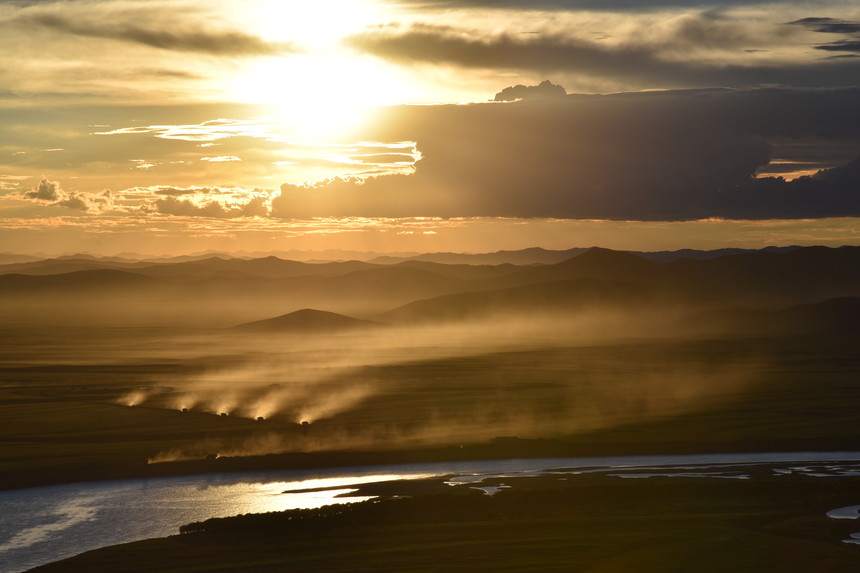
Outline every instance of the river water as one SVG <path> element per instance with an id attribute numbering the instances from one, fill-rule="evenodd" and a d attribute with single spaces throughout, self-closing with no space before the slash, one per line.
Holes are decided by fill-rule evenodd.
<path id="1" fill-rule="evenodd" d="M 209 518 L 301 508 L 357 501 L 367 498 L 336 496 L 354 491 L 353 486 L 363 483 L 452 475 L 446 482 L 453 486 L 474 487 L 492 494 L 498 487 L 481 487 L 480 482 L 491 477 L 597 472 L 629 478 L 639 478 L 661 475 L 698 478 L 752 479 L 746 469 L 767 463 L 775 474 L 800 473 L 807 475 L 860 475 L 859 452 L 803 452 L 798 453 L 778 453 L 523 459 L 377 466 L 307 470 L 211 474 L 165 478 L 79 483 L 0 492 L 0 572 L 16 573 L 89 550 L 121 543 L 176 534 L 180 525 Z M 311 492 L 290 492 L 308 489 L 323 490 Z"/>

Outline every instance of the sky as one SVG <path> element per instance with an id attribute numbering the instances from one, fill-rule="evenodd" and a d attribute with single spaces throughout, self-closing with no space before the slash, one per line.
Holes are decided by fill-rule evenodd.
<path id="1" fill-rule="evenodd" d="M 323 256 L 359 252 L 481 252 L 537 246 L 553 249 L 592 246 L 642 251 L 803 244 L 860 244 L 860 5 L 856 1 L 646 0 L 212 0 L 0 0 L 0 254 L 182 255 L 210 251 L 241 254 L 305 251 Z"/>

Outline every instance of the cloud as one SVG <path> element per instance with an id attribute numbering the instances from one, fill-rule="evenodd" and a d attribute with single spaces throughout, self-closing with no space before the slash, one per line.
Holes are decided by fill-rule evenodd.
<path id="1" fill-rule="evenodd" d="M 213 157 L 203 157 L 199 158 L 203 161 L 214 162 L 234 162 L 241 161 L 241 158 L 234 156 L 215 156 Z"/>
<path id="2" fill-rule="evenodd" d="M 817 32 L 823 33 L 842 34 L 853 34 L 860 33 L 860 22 L 845 20 L 839 20 L 827 17 L 808 17 L 802 19 L 790 22 L 787 24 L 802 26 Z"/>
<path id="3" fill-rule="evenodd" d="M 414 4 L 426 9 L 441 9 L 480 8 L 510 10 L 572 11 L 577 10 L 606 11 L 623 11 L 642 12 L 667 8 L 721 8 L 733 6 L 755 6 L 763 4 L 771 4 L 773 0 L 398 0 L 402 4 Z M 799 0 L 795 3 L 804 3 Z"/>
<path id="4" fill-rule="evenodd" d="M 552 84 L 548 79 L 535 86 L 529 86 L 519 85 L 508 87 L 495 95 L 494 101 L 513 101 L 519 99 L 554 97 L 566 96 L 566 91 L 561 85 Z"/>
<path id="5" fill-rule="evenodd" d="M 719 217 L 737 219 L 741 218 L 754 219 L 777 218 L 787 219 L 798 218 L 819 218 L 845 216 L 860 217 L 860 157 L 846 165 L 821 171 L 814 175 L 801 177 L 787 182 L 780 178 L 767 178 L 755 179 L 725 191 L 723 197 L 715 198 L 712 210 Z"/>
<path id="6" fill-rule="evenodd" d="M 69 192 L 63 190 L 59 182 L 49 180 L 43 177 L 39 183 L 30 190 L 21 194 L 24 198 L 53 206 L 59 206 L 89 212 L 101 212 L 111 209 L 114 205 L 114 195 L 109 189 L 98 193 L 89 193 L 73 191 Z"/>
<path id="7" fill-rule="evenodd" d="M 187 217 L 203 217 L 223 219 L 229 219 L 247 217 L 267 217 L 270 212 L 269 200 L 267 195 L 258 195 L 238 200 L 232 200 L 221 198 L 205 199 L 198 195 L 181 197 L 176 194 L 170 194 L 156 200 L 145 207 L 145 210 L 152 210 L 160 214 Z"/>
<path id="8" fill-rule="evenodd" d="M 417 160 L 412 154 L 400 153 L 390 153 L 386 154 L 354 154 L 346 156 L 351 162 L 372 165 L 385 165 L 395 163 L 400 163 L 412 165 Z"/>
<path id="9" fill-rule="evenodd" d="M 816 46 L 816 49 L 828 51 L 849 52 L 853 52 L 860 53 L 860 40 L 843 40 L 835 42 Z"/>
<path id="10" fill-rule="evenodd" d="M 65 195 L 58 182 L 50 181 L 44 178 L 32 189 L 32 190 L 24 194 L 26 198 L 42 201 L 48 201 L 53 202 L 62 200 Z"/>
<path id="11" fill-rule="evenodd" d="M 422 156 L 413 173 L 365 178 L 337 178 L 310 185 L 282 185 L 280 194 L 272 200 L 272 216 L 297 219 L 328 216 L 395 217 L 534 217 L 633 220 L 691 220 L 719 217 L 759 219 L 852 216 L 860 215 L 860 175 L 854 170 L 827 172 L 817 177 L 788 182 L 781 179 L 755 180 L 755 172 L 771 160 L 771 140 L 842 139 L 860 142 L 860 88 L 823 90 L 781 89 L 737 90 L 696 90 L 592 96 L 573 95 L 559 98 L 453 106 L 423 106 L 392 108 L 388 119 L 381 121 L 382 138 L 414 139 Z"/>
<path id="12" fill-rule="evenodd" d="M 271 130 L 271 123 L 258 119 L 249 119 L 239 120 L 222 118 L 202 122 L 198 124 L 176 125 L 162 125 L 140 126 L 120 128 L 107 131 L 98 131 L 93 134 L 106 136 L 115 135 L 154 134 L 156 138 L 197 142 L 205 142 L 198 145 L 204 147 L 221 145 L 213 142 L 224 139 L 243 136 L 265 138 L 273 137 Z"/>
<path id="13" fill-rule="evenodd" d="M 199 53 L 220 56 L 249 56 L 272 55 L 298 51 L 295 45 L 284 43 L 272 43 L 242 31 L 227 29 L 211 29 L 172 13 L 159 14 L 154 8 L 147 10 L 93 10 L 91 6 L 82 7 L 72 15 L 67 15 L 61 6 L 49 6 L 45 9 L 36 8 L 23 10 L 11 20 L 16 26 L 27 25 L 76 36 L 108 39 L 166 50 Z"/>
<path id="14" fill-rule="evenodd" d="M 634 71 L 644 58 L 650 60 L 654 56 L 643 49 L 627 50 L 620 48 L 608 48 L 600 44 L 555 34 L 542 34 L 537 37 L 528 39 L 506 33 L 487 36 L 477 31 L 463 30 L 447 26 L 416 24 L 408 28 L 392 25 L 371 28 L 362 33 L 349 37 L 344 41 L 351 47 L 394 61 L 419 63 L 454 64 L 466 67 L 545 70 L 574 69 L 581 71 L 597 66 L 603 67 L 610 63 Z"/>
<path id="15" fill-rule="evenodd" d="M 548 30 L 526 35 L 503 31 L 496 33 L 419 23 L 408 27 L 389 25 L 374 27 L 345 39 L 345 43 L 355 49 L 402 64 L 428 64 L 547 73 L 562 72 L 579 76 L 613 80 L 638 89 L 651 88 L 716 86 L 742 87 L 772 84 L 800 86 L 848 86 L 860 83 L 860 61 L 813 59 L 803 53 L 804 46 L 798 42 L 786 42 L 797 32 L 795 27 L 748 22 L 715 14 L 689 14 L 661 20 L 659 27 L 652 22 L 640 25 L 611 43 L 578 36 L 575 30 Z M 771 49 L 776 52 L 794 51 L 792 58 L 762 59 L 761 54 Z"/>
<path id="16" fill-rule="evenodd" d="M 823 33 L 853 36 L 853 39 L 844 39 L 828 43 L 815 46 L 815 49 L 820 50 L 834 52 L 839 52 L 860 53 L 860 22 L 848 20 L 839 20 L 827 17 L 811 17 L 789 22 L 789 25 L 794 25 L 801 26 L 816 32 Z"/>
<path id="17" fill-rule="evenodd" d="M 171 196 L 175 197 L 182 196 L 194 195 L 208 192 L 204 189 L 185 189 L 170 187 L 160 187 L 152 191 L 153 194 L 160 196 Z"/>

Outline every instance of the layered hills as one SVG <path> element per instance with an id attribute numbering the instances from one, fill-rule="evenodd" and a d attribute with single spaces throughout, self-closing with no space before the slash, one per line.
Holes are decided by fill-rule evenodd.
<path id="1" fill-rule="evenodd" d="M 853 309 L 851 298 L 860 296 L 860 247 L 788 247 L 748 251 L 734 250 L 639 254 L 598 248 L 569 250 L 567 259 L 547 264 L 548 251 L 532 249 L 473 259 L 481 264 L 462 263 L 469 256 L 421 258 L 313 263 L 269 257 L 251 259 L 218 257 L 162 262 L 72 257 L 0 265 L 0 293 L 6 306 L 22 301 L 37 301 L 45 306 L 94 301 L 121 314 L 123 307 L 143 302 L 179 305 L 176 320 L 180 322 L 183 308 L 215 313 L 230 307 L 230 317 L 224 316 L 224 326 L 244 325 L 241 330 L 304 331 L 370 325 L 358 321 L 368 319 L 401 324 L 460 320 L 532 313 L 566 314 L 606 309 L 622 312 L 685 310 L 692 320 L 745 328 L 755 323 L 792 324 L 827 328 Z M 854 323 L 844 320 L 840 330 L 850 332 Z M 843 300 L 815 307 L 831 299 Z M 339 313 L 338 319 L 322 312 Z M 506 259 L 496 265 L 487 261 Z"/>

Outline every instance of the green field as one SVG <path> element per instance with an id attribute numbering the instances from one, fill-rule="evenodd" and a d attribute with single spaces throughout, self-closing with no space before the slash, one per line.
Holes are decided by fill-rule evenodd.
<path id="1" fill-rule="evenodd" d="M 0 414 L 3 420 L 0 486 L 12 487 L 78 480 L 263 467 L 337 465 L 349 455 L 349 463 L 451 458 L 633 453 L 856 449 L 860 441 L 860 363 L 854 338 L 794 337 L 699 339 L 635 339 L 536 347 L 523 346 L 455 352 L 446 347 L 399 350 L 402 360 L 381 360 L 354 350 L 350 358 L 297 350 L 293 358 L 284 359 L 271 348 L 290 348 L 295 339 L 285 338 L 262 345 L 216 333 L 183 334 L 161 329 L 79 329 L 22 339 L 7 335 L 0 371 Z M 260 421 L 242 405 L 255 404 L 274 391 L 282 406 Z M 228 416 L 217 416 L 212 404 L 225 395 L 233 398 L 235 410 Z M 176 404 L 192 391 L 201 398 L 186 413 Z M 304 429 L 298 422 L 314 408 L 320 416 Z M 137 392 L 146 397 L 136 407 L 128 407 L 126 397 Z M 321 336 L 319 344 L 331 344 L 333 339 Z M 178 461 L 149 464 L 153 458 Z"/>

